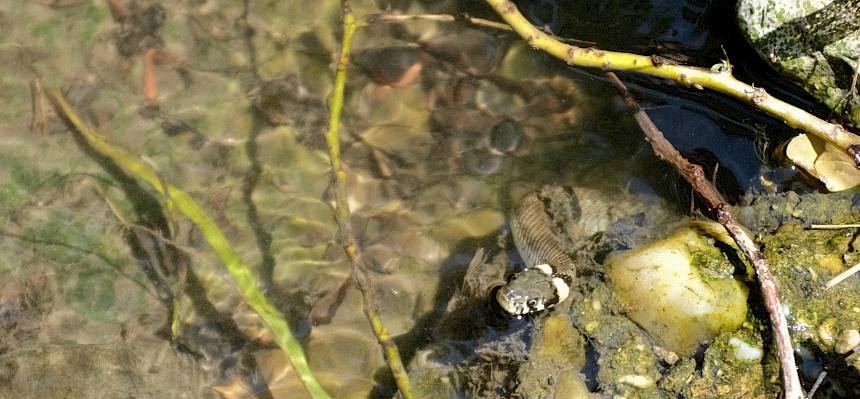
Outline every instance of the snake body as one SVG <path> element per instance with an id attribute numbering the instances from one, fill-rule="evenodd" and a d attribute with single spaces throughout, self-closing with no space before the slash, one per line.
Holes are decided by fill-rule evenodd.
<path id="1" fill-rule="evenodd" d="M 512 277 L 510 281 L 497 292 L 496 298 L 503 309 L 511 314 L 520 315 L 536 312 L 552 307 L 566 298 L 570 291 L 570 286 L 575 280 L 576 265 L 563 249 L 560 236 L 553 228 L 552 218 L 549 213 L 550 199 L 542 195 L 540 190 L 526 195 L 514 209 L 510 218 L 510 226 L 515 245 L 526 265 L 525 269 Z M 572 202 L 565 204 L 571 216 L 578 216 L 579 210 L 575 200 L 576 196 L 571 196 Z"/>
<path id="2" fill-rule="evenodd" d="M 509 220 L 514 243 L 526 266 L 523 271 L 512 276 L 508 283 L 497 291 L 496 299 L 504 310 L 514 315 L 521 315 L 540 311 L 554 306 L 567 298 L 576 279 L 576 265 L 565 249 L 574 247 L 582 240 L 596 233 L 605 231 L 619 219 L 647 212 L 656 216 L 662 208 L 658 199 L 648 199 L 631 194 L 625 188 L 608 186 L 606 188 L 545 186 L 526 195 L 512 211 Z"/>

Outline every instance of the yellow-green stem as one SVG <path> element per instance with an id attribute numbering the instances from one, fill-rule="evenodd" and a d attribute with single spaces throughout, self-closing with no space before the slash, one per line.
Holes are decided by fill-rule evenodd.
<path id="1" fill-rule="evenodd" d="M 395 345 L 381 321 L 374 302 L 372 284 L 360 262 L 357 243 L 351 224 L 346 192 L 347 175 L 342 165 L 339 138 L 340 119 L 343 107 L 346 78 L 348 68 L 350 51 L 354 33 L 363 23 L 356 21 L 348 2 L 343 0 L 343 38 L 336 71 L 334 88 L 330 100 L 330 110 L 329 127 L 325 135 L 329 147 L 335 197 L 335 217 L 340 228 L 343 248 L 351 263 L 353 280 L 362 294 L 365 314 L 376 337 L 382 347 L 385 358 L 393 375 L 399 391 L 404 399 L 413 399 L 407 374 Z"/>
<path id="2" fill-rule="evenodd" d="M 260 289 L 250 268 L 233 248 L 219 227 L 189 195 L 163 180 L 151 166 L 136 159 L 125 151 L 109 143 L 98 134 L 83 123 L 58 90 L 51 90 L 50 94 L 61 116 L 67 120 L 90 146 L 99 153 L 109 158 L 140 179 L 146 182 L 155 190 L 166 198 L 184 215 L 197 225 L 209 244 L 218 255 L 228 271 L 235 281 L 245 299 L 258 314 L 274 337 L 278 344 L 286 354 L 295 372 L 313 399 L 331 399 L 328 394 L 317 381 L 312 374 L 300 343 L 294 337 L 287 322 L 276 308 L 268 300 Z"/>
<path id="3" fill-rule="evenodd" d="M 544 33 L 531 24 L 518 10 L 514 3 L 506 0 L 485 0 L 490 6 L 523 38 L 532 46 L 548 53 L 571 65 L 621 71 L 630 71 L 670 79 L 683 85 L 714 90 L 742 100 L 780 119 L 793 128 L 801 129 L 830 143 L 846 153 L 854 160 L 855 166 L 860 170 L 860 137 L 849 132 L 840 125 L 827 122 L 803 110 L 769 95 L 764 89 L 755 87 L 735 79 L 728 69 L 720 71 L 660 62 L 657 58 L 621 52 L 606 51 L 592 48 L 580 48 L 563 43 Z"/>

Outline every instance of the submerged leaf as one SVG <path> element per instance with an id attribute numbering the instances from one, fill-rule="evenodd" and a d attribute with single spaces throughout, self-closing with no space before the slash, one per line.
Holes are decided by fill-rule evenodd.
<path id="1" fill-rule="evenodd" d="M 825 184 L 828 190 L 832 192 L 847 190 L 860 184 L 860 170 L 856 169 L 848 155 L 817 137 L 804 134 L 791 139 L 786 149 L 786 156 L 795 164 Z"/>

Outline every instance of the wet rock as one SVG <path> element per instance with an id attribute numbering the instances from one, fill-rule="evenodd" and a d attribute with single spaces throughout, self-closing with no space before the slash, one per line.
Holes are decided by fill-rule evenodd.
<path id="1" fill-rule="evenodd" d="M 415 80 L 422 67 L 422 52 L 420 48 L 414 47 L 387 47 L 376 49 L 367 50 L 356 54 L 351 60 L 375 82 L 382 85 L 400 86 L 408 84 Z"/>
<path id="2" fill-rule="evenodd" d="M 503 43 L 500 39 L 482 31 L 474 29 L 463 29 L 462 31 L 445 35 L 430 39 L 422 43 L 425 50 L 434 56 L 457 66 L 465 72 L 474 75 L 484 75 L 494 71 L 504 54 Z"/>
<path id="3" fill-rule="evenodd" d="M 327 112 L 324 102 L 318 98 L 293 75 L 288 75 L 274 79 L 261 82 L 259 87 L 255 88 L 251 93 L 255 112 L 272 125 L 284 125 L 296 127 L 301 134 L 301 141 L 319 148 L 324 147 L 324 142 L 320 139 L 326 122 Z"/>
<path id="4" fill-rule="evenodd" d="M 478 176 L 488 176 L 497 172 L 502 165 L 503 157 L 486 151 L 476 150 L 463 154 L 461 161 L 463 169 L 470 174 Z"/>
<path id="5" fill-rule="evenodd" d="M 701 343 L 708 342 L 720 332 L 734 330 L 744 321 L 747 311 L 747 290 L 742 284 L 734 279 L 731 272 L 734 268 L 723 253 L 713 245 L 713 240 L 692 225 L 679 229 L 667 238 L 627 251 L 611 255 L 605 263 L 616 292 L 630 307 L 629 316 L 650 333 L 651 337 L 663 347 L 677 353 L 687 355 L 694 352 Z M 718 266 L 729 273 L 718 273 L 713 271 Z M 713 228 L 723 228 L 709 224 Z"/>
<path id="6" fill-rule="evenodd" d="M 766 386 L 765 369 L 772 360 L 760 361 L 750 361 L 742 360 L 737 357 L 737 350 L 738 346 L 732 343 L 743 342 L 753 348 L 761 348 L 763 344 L 761 337 L 750 328 L 745 327 L 735 332 L 720 334 L 708 348 L 705 352 L 701 371 L 689 376 L 681 388 L 681 397 L 696 398 L 706 397 L 727 398 L 751 398 L 764 399 L 772 387 Z"/>
<path id="7" fill-rule="evenodd" d="M 453 372 L 453 368 L 437 367 L 419 367 L 408 374 L 413 392 L 418 398 L 435 399 L 455 399 L 460 397 L 452 384 L 452 379 L 456 377 Z"/>
<path id="8" fill-rule="evenodd" d="M 801 194 L 793 192 L 786 193 L 757 195 L 748 206 L 734 208 L 734 212 L 738 217 L 741 224 L 757 233 L 771 232 L 783 226 L 793 223 L 799 226 L 806 226 L 810 224 L 840 224 L 851 223 L 860 218 L 860 204 L 855 193 L 851 192 L 834 193 L 823 195 L 817 193 Z"/>
<path id="9" fill-rule="evenodd" d="M 854 126 L 860 126 L 860 98 L 854 96 L 847 101 L 852 79 L 860 69 L 860 12 L 860 0 L 815 1 L 787 0 L 741 0 L 737 8 L 737 17 L 742 32 L 760 55 L 776 69 L 799 83 L 810 93 L 829 107 L 843 114 Z"/>
<path id="10" fill-rule="evenodd" d="M 647 338 L 640 335 L 634 335 L 624 342 L 621 347 L 613 350 L 608 348 L 601 350 L 598 362 L 599 368 L 598 377 L 603 388 L 610 392 L 627 397 L 637 396 L 642 397 L 649 397 L 656 394 L 657 385 L 654 383 L 660 379 L 660 374 L 657 358 L 646 343 Z"/>
<path id="11" fill-rule="evenodd" d="M 338 390 L 356 380 L 367 379 L 373 371 L 385 364 L 377 342 L 372 334 L 356 331 L 350 328 L 345 328 L 334 323 L 314 330 L 311 335 L 307 351 L 310 355 L 308 360 L 312 370 L 324 370 L 330 386 L 338 386 L 333 390 Z"/>
<path id="12" fill-rule="evenodd" d="M 732 337 L 728 343 L 730 347 L 734 349 L 733 354 L 736 359 L 746 362 L 759 362 L 763 356 L 763 349 L 759 346 L 755 346 L 737 337 Z"/>

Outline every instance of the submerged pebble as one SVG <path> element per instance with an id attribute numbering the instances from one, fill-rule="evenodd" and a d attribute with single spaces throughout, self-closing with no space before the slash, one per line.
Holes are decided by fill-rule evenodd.
<path id="1" fill-rule="evenodd" d="M 382 85 L 398 85 L 407 84 L 413 80 L 415 76 L 421 70 L 421 49 L 416 47 L 385 47 L 387 48 L 372 49 L 356 54 L 353 58 L 355 64 L 371 78 L 375 82 Z"/>
<path id="2" fill-rule="evenodd" d="M 500 123 L 493 128 L 490 139 L 490 143 L 493 149 L 505 153 L 513 152 L 519 148 L 523 140 L 523 132 L 520 126 L 515 121 L 507 120 Z"/>
<path id="3" fill-rule="evenodd" d="M 488 176 L 497 172 L 502 164 L 503 157 L 499 155 L 490 153 L 485 151 L 476 150 L 464 154 L 461 160 L 463 169 L 470 174 L 480 176 Z"/>
<path id="4" fill-rule="evenodd" d="M 464 29 L 458 32 L 433 38 L 422 43 L 423 47 L 427 52 L 440 59 L 451 63 L 457 66 L 467 73 L 475 75 L 484 75 L 494 71 L 504 54 L 500 39 L 477 29 Z"/>
<path id="5" fill-rule="evenodd" d="M 834 318 L 828 318 L 819 325 L 817 329 L 818 337 L 822 344 L 829 346 L 834 344 L 836 337 L 836 333 L 834 330 L 837 320 Z"/>

